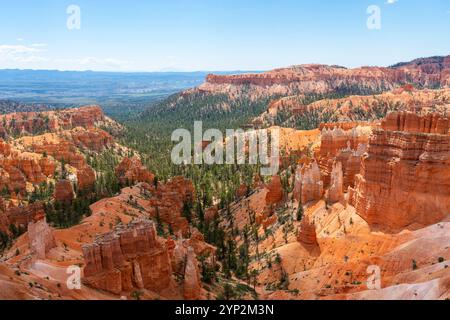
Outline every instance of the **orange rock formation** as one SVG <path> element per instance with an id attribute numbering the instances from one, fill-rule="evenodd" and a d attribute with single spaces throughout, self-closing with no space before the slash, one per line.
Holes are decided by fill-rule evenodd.
<path id="1" fill-rule="evenodd" d="M 271 181 L 267 186 L 268 192 L 266 195 L 266 205 L 269 207 L 279 204 L 282 201 L 283 197 L 283 191 L 280 176 L 274 176 Z"/>
<path id="2" fill-rule="evenodd" d="M 319 152 L 319 164 L 325 189 L 329 187 L 330 181 L 330 175 L 336 158 L 342 163 L 342 168 L 346 186 L 353 186 L 355 174 L 359 173 L 361 156 L 364 152 L 370 136 L 372 129 L 370 126 L 362 127 L 355 123 L 352 128 L 350 124 L 347 124 L 343 127 L 351 129 L 346 130 L 342 129 L 339 124 L 332 128 L 325 127 L 322 131 L 320 151 Z"/>
<path id="3" fill-rule="evenodd" d="M 450 136 L 448 132 L 448 119 L 437 115 L 419 116 L 407 113 L 394 113 L 389 115 L 383 123 L 383 130 L 375 130 L 369 142 L 368 155 L 363 161 L 361 174 L 357 176 L 355 188 L 352 201 L 358 212 L 371 226 L 375 226 L 390 230 L 399 230 L 400 228 L 426 226 L 442 220 L 450 212 Z"/>
<path id="4" fill-rule="evenodd" d="M 71 182 L 68 180 L 59 180 L 55 187 L 54 197 L 56 201 L 63 203 L 70 204 L 74 198 L 74 191 Z"/>
<path id="5" fill-rule="evenodd" d="M 294 193 L 294 197 L 303 204 L 305 204 L 308 202 L 321 199 L 324 191 L 323 186 L 323 182 L 321 179 L 321 174 L 318 165 L 316 161 L 312 161 L 311 163 L 305 164 L 297 169 L 295 179 Z"/>
<path id="6" fill-rule="evenodd" d="M 316 228 L 314 223 L 307 214 L 302 219 L 298 235 L 298 238 L 297 238 L 299 242 L 306 246 L 318 246 L 316 232 Z"/>
<path id="7" fill-rule="evenodd" d="M 117 176 L 122 184 L 133 184 L 139 182 L 146 182 L 152 184 L 154 180 L 154 175 L 147 170 L 142 164 L 139 158 L 135 157 L 131 158 L 124 158 L 120 164 L 119 164 L 115 170 Z"/>
<path id="8" fill-rule="evenodd" d="M 30 222 L 28 226 L 28 236 L 30 244 L 31 252 L 34 259 L 45 259 L 47 254 L 52 248 L 56 247 L 56 242 L 52 230 L 47 223 L 45 217 L 41 215 L 35 218 L 34 221 Z"/>
<path id="9" fill-rule="evenodd" d="M 337 202 L 343 200 L 344 196 L 343 189 L 344 185 L 343 182 L 343 178 L 342 163 L 340 162 L 336 162 L 333 164 L 333 168 L 331 174 L 331 178 L 330 187 L 328 191 L 328 201 L 332 203 Z"/>
<path id="10" fill-rule="evenodd" d="M 84 269 L 85 283 L 93 287 L 116 294 L 126 291 L 130 291 L 134 288 L 141 289 L 148 289 L 155 292 L 160 292 L 173 286 L 171 263 L 167 249 L 162 241 L 157 238 L 154 224 L 148 221 L 141 220 L 133 222 L 126 227 L 119 227 L 113 232 L 98 237 L 93 244 L 83 246 L 83 254 L 86 265 Z"/>
<path id="11" fill-rule="evenodd" d="M 360 87 L 386 91 L 410 83 L 427 87 L 444 86 L 448 85 L 450 74 L 450 56 L 445 57 L 418 59 L 404 64 L 389 68 L 375 67 L 364 67 L 352 69 L 337 66 L 317 65 L 301 65 L 278 69 L 267 72 L 256 74 L 222 75 L 208 75 L 205 83 L 199 88 L 201 91 L 235 93 L 236 87 L 245 86 L 250 93 L 268 94 L 266 93 L 289 95 L 297 92 L 308 93 L 325 93 L 340 89 L 346 86 Z"/>

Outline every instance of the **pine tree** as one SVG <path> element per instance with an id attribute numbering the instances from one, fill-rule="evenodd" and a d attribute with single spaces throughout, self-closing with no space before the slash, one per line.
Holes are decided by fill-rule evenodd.
<path id="1" fill-rule="evenodd" d="M 298 209 L 297 212 L 297 221 L 301 221 L 303 218 L 303 216 L 304 212 L 302 203 L 299 203 Z"/>

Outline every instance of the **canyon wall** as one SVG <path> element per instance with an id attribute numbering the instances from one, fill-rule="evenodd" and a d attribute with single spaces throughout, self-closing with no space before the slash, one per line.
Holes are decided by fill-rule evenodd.
<path id="1" fill-rule="evenodd" d="M 141 220 L 132 222 L 129 226 L 120 226 L 113 232 L 99 236 L 94 243 L 82 247 L 84 259 L 86 264 L 84 270 L 84 282 L 90 286 L 116 294 L 126 291 L 130 291 L 134 288 L 141 289 L 148 289 L 155 292 L 160 292 L 173 286 L 171 263 L 167 249 L 162 241 L 157 238 L 154 224 L 149 221 Z"/>
<path id="2" fill-rule="evenodd" d="M 283 126 L 294 127 L 301 123 L 308 115 L 321 118 L 324 121 L 331 122 L 321 126 L 321 130 L 325 127 L 332 129 L 335 122 L 347 123 L 351 124 L 357 122 L 362 126 L 370 126 L 374 125 L 363 121 L 377 121 L 390 112 L 408 111 L 420 114 L 426 114 L 432 112 L 444 113 L 450 111 L 450 87 L 446 86 L 440 89 L 424 89 L 420 90 L 416 89 L 411 85 L 405 85 L 393 90 L 373 95 L 353 95 L 342 98 L 334 99 L 322 99 L 308 104 L 304 94 L 291 95 L 274 100 L 269 104 L 268 111 L 254 120 L 271 125 L 275 124 Z M 352 128 L 344 126 L 339 126 L 344 130 L 348 130 Z"/>
<path id="3" fill-rule="evenodd" d="M 77 127 L 81 127 L 87 129 L 92 129 L 98 124 L 107 120 L 102 110 L 99 106 L 86 106 L 81 108 L 52 111 L 34 112 L 12 113 L 1 116 L 0 127 L 0 133 L 2 133 L 4 137 L 10 134 L 38 134 L 44 131 L 49 132 L 54 132 L 73 129 Z"/>
<path id="4" fill-rule="evenodd" d="M 432 224 L 440 221 L 450 213 L 450 136 L 448 132 L 449 126 L 448 118 L 440 116 L 436 114 L 423 116 L 419 116 L 411 113 L 391 113 L 383 122 L 382 129 L 374 131 L 369 141 L 368 154 L 363 160 L 360 174 L 356 176 L 355 190 L 351 190 L 351 201 L 360 216 L 364 218 L 371 226 L 394 231 L 407 227 L 415 228 Z"/>
<path id="5" fill-rule="evenodd" d="M 9 141 L 0 140 L 0 190 L 7 190 L 15 196 L 31 190 L 33 186 L 38 185 L 53 177 L 57 168 L 57 163 L 63 161 L 77 170 L 77 177 L 80 189 L 87 189 L 92 187 L 95 181 L 95 172 L 87 165 L 83 151 L 101 152 L 108 148 L 114 146 L 114 139 L 110 134 L 96 126 L 113 120 L 107 120 L 100 108 L 94 106 L 75 109 L 43 112 L 34 112 L 4 115 L 0 127 Z M 22 136 L 15 138 L 11 135 L 18 135 Z"/>
<path id="6" fill-rule="evenodd" d="M 207 75 L 206 83 L 199 87 L 203 91 L 230 92 L 232 86 L 239 86 L 256 87 L 262 87 L 268 92 L 290 95 L 297 93 L 324 93 L 352 87 L 368 90 L 389 90 L 404 84 L 413 83 L 426 87 L 447 86 L 450 78 L 450 56 L 440 57 L 421 59 L 388 68 L 378 67 L 365 67 L 350 69 L 338 66 L 316 65 L 312 64 L 295 66 L 273 70 L 268 72 L 253 74 L 225 75 Z"/>

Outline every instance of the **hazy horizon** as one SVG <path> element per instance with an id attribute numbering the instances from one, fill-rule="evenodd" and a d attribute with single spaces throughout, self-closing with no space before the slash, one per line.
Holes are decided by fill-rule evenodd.
<path id="1" fill-rule="evenodd" d="M 246 73 L 259 73 L 281 68 L 288 68 L 293 66 L 308 65 L 312 64 L 319 65 L 337 66 L 342 67 L 349 69 L 359 68 L 364 67 L 389 67 L 395 64 L 400 63 L 409 62 L 414 60 L 423 58 L 440 57 L 445 57 L 450 55 L 450 54 L 429 56 L 418 57 L 408 60 L 400 60 L 388 65 L 379 65 L 371 64 L 356 66 L 348 66 L 337 64 L 326 64 L 310 62 L 306 63 L 301 63 L 283 66 L 277 66 L 271 69 L 261 69 L 255 70 L 249 69 L 209 70 L 181 70 L 183 69 L 167 70 L 144 71 L 136 70 L 75 70 L 53 69 L 36 69 L 14 68 L 0 68 L 0 71 L 23 71 L 42 72 L 46 72 L 89 73 L 107 73 L 114 74 L 112 73 L 122 74 L 155 73 L 167 74 L 174 73 Z"/>

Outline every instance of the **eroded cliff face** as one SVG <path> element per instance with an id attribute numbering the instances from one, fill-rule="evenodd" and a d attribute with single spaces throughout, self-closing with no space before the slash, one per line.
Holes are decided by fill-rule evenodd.
<path id="1" fill-rule="evenodd" d="M 113 137 L 108 133 L 98 128 L 91 128 L 87 129 L 81 128 L 75 128 L 70 131 L 66 131 L 64 135 L 70 141 L 78 148 L 97 152 L 101 152 L 105 149 L 113 145 L 114 141 Z"/>
<path id="2" fill-rule="evenodd" d="M 93 244 L 82 246 L 83 254 L 86 265 L 84 269 L 84 282 L 90 286 L 113 293 L 118 295 L 125 291 L 130 291 L 134 289 L 147 289 L 159 293 L 174 286 L 171 265 L 167 248 L 162 240 L 157 238 L 154 224 L 149 221 L 141 220 L 132 222 L 127 226 L 117 227 L 115 231 L 98 237 Z"/>
<path id="3" fill-rule="evenodd" d="M 99 106 L 88 106 L 80 108 L 55 111 L 33 112 L 14 113 L 3 115 L 0 124 L 0 130 L 4 135 L 15 134 L 13 135 L 24 134 L 38 134 L 44 132 L 54 132 L 73 129 L 77 127 L 81 127 L 87 129 L 94 129 L 94 127 L 110 120 L 105 117 L 102 110 Z"/>
<path id="4" fill-rule="evenodd" d="M 402 131 L 410 133 L 428 133 L 435 134 L 448 135 L 449 133 L 450 123 L 448 118 L 436 113 L 421 116 L 414 113 L 404 112 L 402 113 L 392 113 L 388 115 L 382 122 L 382 129 L 386 131 Z"/>
<path id="5" fill-rule="evenodd" d="M 77 187 L 77 191 L 92 191 L 96 178 L 96 173 L 87 163 L 87 154 L 92 156 L 108 149 L 121 151 L 125 148 L 117 144 L 112 136 L 99 127 L 106 127 L 112 131 L 120 129 L 120 125 L 105 116 L 100 107 L 90 106 L 74 109 L 51 111 L 7 114 L 0 116 L 0 134 L 4 137 L 0 141 L 0 190 L 4 198 L 0 229 L 9 234 L 9 225 L 12 224 L 26 230 L 29 222 L 43 210 L 41 203 L 28 204 L 29 197 L 35 192 L 40 192 L 44 189 L 51 190 L 56 184 L 56 191 L 47 199 L 70 203 L 75 196 L 71 184 Z M 58 183 L 62 171 L 66 171 L 68 181 Z"/>
<path id="6" fill-rule="evenodd" d="M 59 111 L 37 112 L 4 115 L 0 125 L 8 141 L 0 140 L 0 189 L 8 189 L 9 193 L 16 196 L 32 191 L 35 186 L 52 179 L 61 161 L 77 170 L 80 189 L 86 189 L 92 186 L 95 180 L 95 172 L 87 165 L 83 151 L 101 152 L 108 148 L 114 147 L 114 141 L 113 136 L 97 127 L 101 125 L 117 126 L 113 121 L 107 118 L 99 107 L 94 106 Z M 19 138 L 13 137 L 20 134 Z"/>
<path id="7" fill-rule="evenodd" d="M 450 89 L 446 86 L 442 89 L 431 89 L 417 90 L 409 85 L 405 85 L 388 92 L 374 95 L 354 95 L 343 98 L 333 99 L 325 99 L 309 103 L 305 103 L 305 96 L 301 94 L 280 98 L 273 101 L 269 104 L 268 111 L 256 119 L 260 122 L 270 124 L 277 123 L 278 125 L 290 127 L 295 126 L 308 114 L 313 115 L 322 119 L 322 121 L 338 122 L 359 122 L 361 126 L 367 126 L 363 121 L 373 121 L 384 117 L 387 113 L 395 111 L 409 111 L 417 113 L 423 113 L 436 112 L 443 113 L 450 110 Z M 280 113 L 284 119 L 281 124 L 277 117 Z M 349 128 L 342 127 L 343 130 L 349 130 Z"/>
<path id="8" fill-rule="evenodd" d="M 39 184 L 47 180 L 47 178 L 53 176 L 56 166 L 55 162 L 51 159 L 33 153 L 20 151 L 0 139 L 0 190 L 18 195 L 27 191 L 27 183 L 32 184 Z"/>
<path id="9" fill-rule="evenodd" d="M 192 202 L 195 197 L 195 192 L 194 187 L 191 181 L 182 177 L 175 177 L 165 184 L 158 185 L 157 189 L 152 188 L 154 196 L 148 200 L 151 207 L 151 217 L 158 217 L 165 223 L 169 224 L 174 232 L 178 232 L 181 231 L 183 235 L 187 236 L 189 229 L 189 224 L 187 220 L 182 214 L 184 205 Z"/>
<path id="10" fill-rule="evenodd" d="M 56 201 L 70 205 L 75 196 L 74 191 L 72 185 L 72 183 L 68 180 L 63 179 L 57 182 L 55 188 L 54 197 L 55 201 Z"/>
<path id="11" fill-rule="evenodd" d="M 344 185 L 346 188 L 354 185 L 354 177 L 360 170 L 361 157 L 365 152 L 373 126 L 362 126 L 358 123 L 337 123 L 331 127 L 325 127 L 322 129 L 321 142 L 318 158 L 322 178 L 325 188 L 329 188 L 333 165 L 336 161 L 341 162 L 344 179 Z"/>
<path id="12" fill-rule="evenodd" d="M 93 243 L 82 247 L 85 264 L 84 273 L 84 284 L 94 288 L 104 290 L 116 295 L 124 294 L 129 295 L 131 291 L 142 290 L 147 290 L 164 297 L 182 297 L 188 300 L 196 300 L 203 297 L 199 263 L 197 257 L 201 255 L 207 257 L 207 263 L 215 263 L 215 248 L 205 243 L 203 237 L 198 231 L 194 230 L 190 239 L 184 239 L 180 233 L 176 241 L 171 238 L 165 239 L 157 236 L 154 222 L 143 218 L 131 221 L 128 225 L 120 225 L 113 231 L 97 237 Z M 184 280 L 176 282 L 176 276 Z"/>
<path id="13" fill-rule="evenodd" d="M 342 201 L 344 198 L 344 193 L 343 191 L 344 183 L 342 166 L 342 162 L 336 161 L 333 165 L 333 170 L 332 168 L 331 176 L 330 187 L 328 191 L 328 201 L 332 203 Z"/>
<path id="14" fill-rule="evenodd" d="M 51 228 L 47 223 L 44 215 L 35 216 L 28 226 L 28 235 L 32 257 L 35 260 L 42 260 L 46 258 L 48 252 L 56 246 L 56 241 Z"/>
<path id="15" fill-rule="evenodd" d="M 432 224 L 440 221 L 450 213 L 450 146 L 449 123 L 448 119 L 437 114 L 422 116 L 409 113 L 391 113 L 383 123 L 383 129 L 374 131 L 369 141 L 368 154 L 363 160 L 361 174 L 357 175 L 355 189 L 352 193 L 351 201 L 359 214 L 373 227 L 381 228 L 385 230 L 400 230 L 405 227 L 414 229 Z"/>
<path id="16" fill-rule="evenodd" d="M 295 177 L 294 196 L 300 203 L 305 204 L 311 201 L 320 200 L 324 194 L 323 182 L 321 178 L 321 173 L 318 165 L 315 160 L 310 163 L 305 164 L 297 169 Z"/>
<path id="17" fill-rule="evenodd" d="M 139 158 L 136 157 L 130 158 L 125 157 L 122 161 L 115 169 L 116 174 L 121 184 L 125 185 L 130 184 L 134 184 L 140 182 L 145 182 L 151 184 L 153 184 L 155 176 L 146 169 L 142 164 Z"/>
<path id="18" fill-rule="evenodd" d="M 415 61 L 390 68 L 374 67 L 366 67 L 351 69 L 337 66 L 317 65 L 302 65 L 279 69 L 263 73 L 255 74 L 227 75 L 208 75 L 205 84 L 201 85 L 199 90 L 210 92 L 221 92 L 230 93 L 235 91 L 237 86 L 245 86 L 251 92 L 258 92 L 263 88 L 266 93 L 289 95 L 300 93 L 324 93 L 354 87 L 369 89 L 375 91 L 381 90 L 387 91 L 403 84 L 412 83 L 426 87 L 447 86 L 449 79 L 450 57 L 435 59 L 431 58 L 424 62 Z"/>

